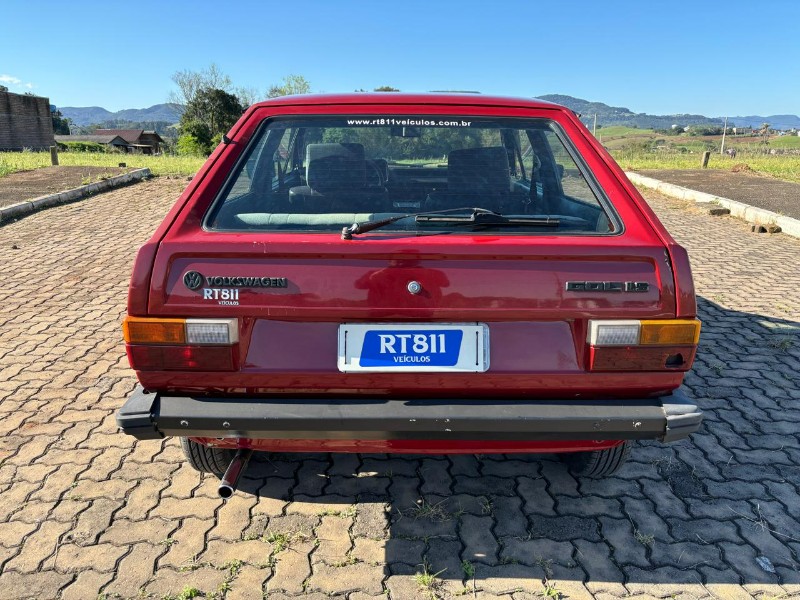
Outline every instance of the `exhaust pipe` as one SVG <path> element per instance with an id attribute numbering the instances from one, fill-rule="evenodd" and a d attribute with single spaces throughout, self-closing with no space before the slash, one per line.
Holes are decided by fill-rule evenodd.
<path id="1" fill-rule="evenodd" d="M 233 495 L 236 490 L 240 478 L 246 468 L 254 450 L 239 448 L 234 457 L 226 470 L 218 488 L 218 493 L 221 498 L 228 499 Z"/>

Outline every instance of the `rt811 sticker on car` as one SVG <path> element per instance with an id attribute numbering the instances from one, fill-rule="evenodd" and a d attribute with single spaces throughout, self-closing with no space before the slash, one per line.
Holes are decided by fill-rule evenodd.
<path id="1" fill-rule="evenodd" d="M 483 372 L 489 369 L 488 328 L 485 324 L 344 324 L 339 327 L 338 369 L 343 372 Z"/>

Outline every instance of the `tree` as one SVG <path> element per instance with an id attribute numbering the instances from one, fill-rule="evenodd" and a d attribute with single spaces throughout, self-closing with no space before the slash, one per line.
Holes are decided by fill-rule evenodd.
<path id="1" fill-rule="evenodd" d="M 8 87 L 3 85 L 0 85 L 0 92 L 8 92 Z"/>
<path id="2" fill-rule="evenodd" d="M 228 92 L 232 92 L 232 82 L 229 76 L 223 73 L 216 64 L 212 63 L 207 69 L 198 72 L 187 70 L 177 71 L 172 76 L 172 80 L 179 89 L 170 94 L 169 101 L 186 107 L 202 90 L 217 89 Z"/>
<path id="3" fill-rule="evenodd" d="M 376 92 L 400 92 L 401 90 L 397 88 L 395 88 L 391 86 L 382 86 L 374 88 L 375 93 Z"/>
<path id="4" fill-rule="evenodd" d="M 195 93 L 194 97 L 186 106 L 180 122 L 181 135 L 178 142 L 179 151 L 183 153 L 197 153 L 208 154 L 212 151 L 214 143 L 218 141 L 223 134 L 227 132 L 244 112 L 244 108 L 236 96 L 221 89 L 202 89 Z"/>
<path id="5" fill-rule="evenodd" d="M 280 84 L 273 85 L 267 90 L 267 98 L 274 98 L 289 95 L 306 94 L 310 93 L 311 89 L 310 83 L 301 75 L 289 75 L 283 78 Z"/>
<path id="6" fill-rule="evenodd" d="M 71 119 L 63 117 L 62 113 L 57 110 L 51 113 L 54 135 L 69 135 L 70 131 Z"/>

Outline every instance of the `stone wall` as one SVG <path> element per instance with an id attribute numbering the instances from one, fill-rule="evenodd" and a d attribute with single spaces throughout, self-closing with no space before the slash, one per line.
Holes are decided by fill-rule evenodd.
<path id="1" fill-rule="evenodd" d="M 10 93 L 0 91 L 0 150 L 20 150 L 27 148 L 38 150 L 44 150 L 55 144 L 50 109 L 49 98 Z"/>

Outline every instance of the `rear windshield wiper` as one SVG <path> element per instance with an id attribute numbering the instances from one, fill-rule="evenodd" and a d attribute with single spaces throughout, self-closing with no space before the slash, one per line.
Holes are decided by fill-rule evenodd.
<path id="1" fill-rule="evenodd" d="M 482 209 L 467 207 L 456 208 L 437 211 L 429 211 L 404 214 L 385 219 L 355 223 L 348 227 L 343 227 L 340 239 L 349 240 L 355 235 L 366 233 L 407 218 L 423 216 L 424 215 L 433 215 L 446 214 L 455 212 L 474 211 L 472 212 L 486 210 Z"/>
<path id="2" fill-rule="evenodd" d="M 351 226 L 343 228 L 341 238 L 348 241 L 354 235 L 368 232 L 406 218 L 414 217 L 416 222 L 420 223 L 486 226 L 496 225 L 501 226 L 509 226 L 524 225 L 540 227 L 558 227 L 565 223 L 571 226 L 585 226 L 588 221 L 576 217 L 545 215 L 503 215 L 487 209 L 472 207 L 404 214 L 386 219 L 359 223 L 355 223 Z M 458 216 L 450 213 L 469 212 Z"/>

